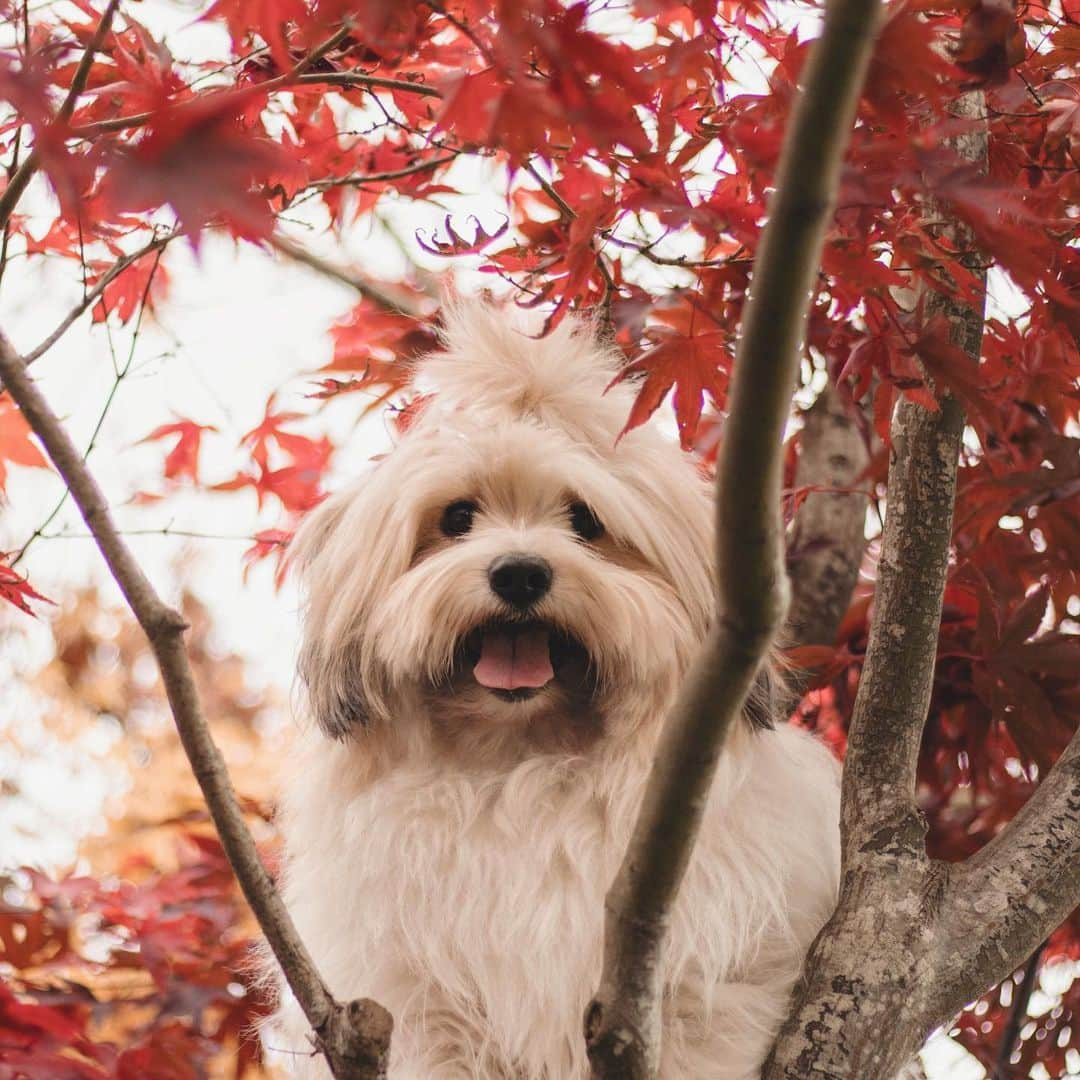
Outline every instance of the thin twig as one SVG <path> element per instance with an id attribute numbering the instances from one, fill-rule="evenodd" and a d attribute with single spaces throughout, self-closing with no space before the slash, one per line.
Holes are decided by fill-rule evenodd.
<path id="1" fill-rule="evenodd" d="M 1022 1029 L 1028 1018 L 1028 1008 L 1033 993 L 1036 987 L 1039 968 L 1046 945 L 1045 939 L 1024 965 L 1022 980 L 1014 990 L 1014 998 L 1006 1027 L 1001 1039 L 997 1057 L 990 1080 L 1009 1080 L 1012 1074 L 1011 1059 Z"/>
<path id="2" fill-rule="evenodd" d="M 307 53 L 286 73 L 271 82 L 277 82 L 280 86 L 302 79 L 306 72 L 325 55 L 343 41 L 351 33 L 353 25 L 351 19 L 346 19 L 343 24 L 322 42 Z"/>
<path id="3" fill-rule="evenodd" d="M 605 283 L 605 293 L 600 305 L 604 322 L 610 329 L 611 323 L 611 305 L 618 289 L 613 277 L 604 257 L 593 238 L 589 242 L 594 254 L 596 265 Z M 564 220 L 569 223 L 575 220 L 577 215 L 573 208 L 564 200 L 551 183 L 544 178 L 531 161 L 527 160 L 523 167 L 555 204 Z"/>
<path id="4" fill-rule="evenodd" d="M 308 185 L 304 190 L 321 191 L 344 186 L 360 187 L 367 184 L 394 180 L 434 170 L 457 159 L 461 150 L 442 157 L 425 160 L 394 170 L 363 174 L 354 174 L 342 177 L 316 181 Z"/>
<path id="5" fill-rule="evenodd" d="M 113 523 L 108 503 L 75 445 L 29 375 L 24 362 L 0 334 L 0 373 L 7 389 L 64 480 L 115 579 L 153 648 L 182 744 L 204 796 L 230 864 L 300 1006 L 314 1029 L 318 1045 L 337 1080 L 380 1080 L 385 1077 L 392 1019 L 380 1005 L 366 1000 L 339 1005 L 331 995 L 306 950 L 262 860 L 246 824 L 220 752 L 213 739 L 200 702 L 183 637 L 187 625 L 180 614 L 163 603 Z"/>
<path id="6" fill-rule="evenodd" d="M 267 94 L 299 85 L 357 86 L 381 87 L 411 92 L 430 97 L 441 98 L 443 94 L 434 88 L 404 80 L 383 79 L 363 74 L 348 72 L 308 72 L 308 68 L 349 34 L 350 26 L 344 26 L 325 42 L 303 58 L 290 71 L 257 84 L 256 89 Z M 73 137 L 90 138 L 96 135 L 133 129 L 143 126 L 157 114 L 153 110 L 73 126 L 69 131 Z M 178 107 L 184 108 L 183 101 Z"/>
<path id="7" fill-rule="evenodd" d="M 662 256 L 655 253 L 652 244 L 636 242 L 618 237 L 610 230 L 601 230 L 599 234 L 605 240 L 621 248 L 634 251 L 656 265 L 684 269 L 705 269 L 731 265 L 752 265 L 753 261 L 752 257 L 743 257 L 741 253 L 746 249 L 741 245 L 732 255 L 719 257 L 712 259 L 694 259 L 684 256 Z"/>
<path id="8" fill-rule="evenodd" d="M 395 295 L 382 286 L 352 271 L 341 268 L 314 254 L 279 234 L 274 234 L 269 241 L 270 245 L 281 254 L 355 290 L 387 310 L 415 319 L 423 318 L 423 312 L 401 297 Z"/>
<path id="9" fill-rule="evenodd" d="M 604 963 L 600 987 L 586 1014 L 586 1037 L 594 1076 L 601 1080 L 649 1080 L 656 1075 L 660 1058 L 660 1007 L 664 975 L 661 958 L 672 908 L 689 861 L 721 750 L 787 610 L 789 589 L 784 571 L 781 518 L 783 434 L 798 373 L 802 340 L 825 233 L 835 202 L 843 156 L 873 44 L 880 8 L 879 0 L 833 0 L 827 6 L 822 36 L 815 44 L 803 76 L 803 86 L 786 133 L 767 225 L 758 250 L 733 373 L 727 421 L 717 471 L 718 608 L 713 629 L 690 671 L 664 727 L 634 833 L 605 903 Z"/>
<path id="10" fill-rule="evenodd" d="M 484 43 L 464 19 L 460 19 L 435 0 L 425 0 L 427 6 L 444 18 L 464 36 L 472 42 L 482 56 L 490 63 L 494 63 L 494 58 L 489 47 Z"/>
<path id="11" fill-rule="evenodd" d="M 368 88 L 385 89 L 416 94 L 441 100 L 444 94 L 438 89 L 420 82 L 374 76 L 352 71 L 334 71 L 302 74 L 293 81 L 302 85 L 323 85 L 348 88 Z"/>
<path id="12" fill-rule="evenodd" d="M 119 6 L 119 0 L 109 0 L 96 29 L 87 45 L 74 74 L 67 94 L 54 121 L 54 126 L 63 126 L 72 114 L 78 98 L 85 88 L 96 54 L 109 30 L 116 11 Z M 8 185 L 0 196 L 0 224 L 6 225 L 25 188 L 40 166 L 40 157 L 34 148 L 11 178 Z"/>
<path id="13" fill-rule="evenodd" d="M 102 275 L 94 286 L 84 296 L 81 302 L 69 312 L 53 331 L 38 345 L 23 355 L 24 362 L 29 366 L 52 348 L 57 342 L 87 309 L 91 307 L 113 281 L 129 267 L 150 253 L 162 250 L 180 234 L 177 230 L 156 237 L 137 251 L 120 259 Z"/>
<path id="14" fill-rule="evenodd" d="M 172 537 L 216 541 L 239 541 L 254 543 L 259 540 L 256 536 L 249 534 L 232 534 L 210 533 L 193 530 L 174 528 L 170 525 L 156 528 L 126 529 L 117 529 L 118 535 L 126 537 Z M 53 533 L 42 533 L 40 538 L 44 540 L 97 540 L 93 533 L 85 532 L 73 532 L 66 529 Z"/>
<path id="15" fill-rule="evenodd" d="M 7 266 L 11 227 L 11 214 L 3 223 L 3 234 L 0 243 L 0 282 L 2 282 Z M 7 170 L 8 184 L 17 171 L 19 166 L 21 148 L 22 128 L 21 126 L 16 129 L 13 142 L 12 160 Z"/>
<path id="16" fill-rule="evenodd" d="M 114 351 L 112 355 L 114 378 L 82 456 L 85 463 L 95 448 L 106 419 L 117 396 L 121 384 L 131 370 L 149 292 L 161 258 L 161 251 L 159 247 L 139 303 L 138 314 L 125 363 L 121 366 L 117 365 Z M 43 523 L 38 525 L 10 562 L 10 566 L 17 566 L 37 540 L 46 537 L 45 531 L 58 515 L 66 503 L 69 492 L 66 488 Z M 27 358 L 23 356 L 23 365 L 30 366 Z M 110 333 L 108 339 L 111 352 L 113 347 Z"/>

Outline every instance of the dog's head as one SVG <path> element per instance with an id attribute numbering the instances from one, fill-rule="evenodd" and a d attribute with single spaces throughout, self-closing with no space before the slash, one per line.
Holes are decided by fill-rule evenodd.
<path id="1" fill-rule="evenodd" d="M 633 394 L 620 384 L 605 392 L 617 369 L 617 359 L 597 342 L 587 326 L 566 322 L 543 340 L 530 337 L 502 309 L 463 306 L 449 312 L 444 350 L 422 363 L 416 384 L 432 398 L 391 452 L 352 488 L 328 500 L 303 527 L 296 544 L 308 597 L 300 668 L 313 716 L 334 737 L 415 725 L 403 738 L 437 738 L 459 744 L 578 748 L 599 737 L 630 731 L 650 715 L 659 718 L 708 624 L 714 604 L 711 501 L 692 460 L 650 426 L 620 437 Z"/>

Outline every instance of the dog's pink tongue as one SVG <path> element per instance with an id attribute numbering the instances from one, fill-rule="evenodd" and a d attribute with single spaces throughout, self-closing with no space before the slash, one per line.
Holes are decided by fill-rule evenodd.
<path id="1" fill-rule="evenodd" d="M 530 628 L 515 632 L 489 632 L 484 634 L 480 658 L 474 668 L 474 676 L 479 683 L 487 688 L 511 690 L 542 687 L 555 676 L 551 665 L 547 630 L 543 628 Z"/>

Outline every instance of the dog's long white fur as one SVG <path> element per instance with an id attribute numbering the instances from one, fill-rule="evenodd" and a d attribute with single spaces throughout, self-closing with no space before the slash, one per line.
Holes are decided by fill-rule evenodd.
<path id="1" fill-rule="evenodd" d="M 632 828 L 659 727 L 714 608 L 711 498 L 692 461 L 649 424 L 619 439 L 633 395 L 621 384 L 604 393 L 617 367 L 586 326 L 567 321 L 543 340 L 527 335 L 504 310 L 460 304 L 449 311 L 445 349 L 422 364 L 416 381 L 433 398 L 394 449 L 361 480 L 317 510 L 297 541 L 308 599 L 301 666 L 310 718 L 290 756 L 280 818 L 285 840 L 284 895 L 301 933 L 336 997 L 375 997 L 396 1017 L 390 1080 L 577 1080 L 588 1075 L 581 1018 L 599 977 L 604 897 Z M 731 736 L 711 795 L 706 820 L 676 907 L 667 951 L 662 1080 L 748 1080 L 757 1073 L 810 943 L 833 908 L 839 871 L 838 771 L 826 748 L 788 725 L 757 732 L 744 723 Z M 554 582 L 536 615 L 570 632 L 588 649 L 597 683 L 588 736 L 572 701 L 554 689 L 529 702 L 504 702 L 480 687 L 452 693 L 445 683 L 463 635 L 501 610 L 485 574 L 492 559 L 509 551 L 540 555 L 554 567 Z M 267 1042 L 299 1078 L 329 1075 L 307 1040 L 305 1021 L 285 991 Z M 431 534 L 442 507 L 464 497 L 480 507 L 473 532 L 449 542 Z M 567 501 L 585 500 L 606 527 L 605 544 L 586 545 L 569 529 Z"/>

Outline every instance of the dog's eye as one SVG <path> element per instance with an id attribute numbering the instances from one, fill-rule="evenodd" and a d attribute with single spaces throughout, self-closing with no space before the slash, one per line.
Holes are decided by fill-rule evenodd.
<path id="1" fill-rule="evenodd" d="M 587 541 L 594 541 L 604 533 L 604 527 L 589 507 L 584 502 L 576 502 L 570 505 L 571 526 L 578 536 Z"/>
<path id="2" fill-rule="evenodd" d="M 447 506 L 443 513 L 440 525 L 441 530 L 444 535 L 452 537 L 465 535 L 471 530 L 477 508 L 475 503 L 465 500 L 461 500 Z"/>

